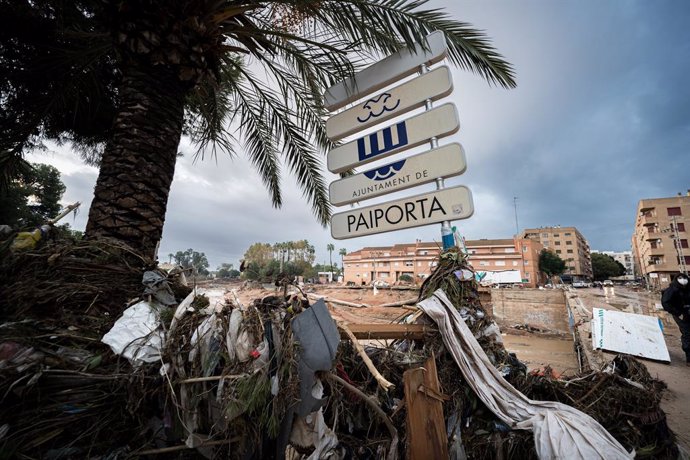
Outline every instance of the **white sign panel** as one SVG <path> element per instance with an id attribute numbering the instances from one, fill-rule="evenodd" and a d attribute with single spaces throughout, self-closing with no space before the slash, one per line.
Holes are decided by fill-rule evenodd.
<path id="1" fill-rule="evenodd" d="M 466 162 L 463 147 L 458 143 L 454 143 L 433 150 L 416 155 L 358 174 L 335 181 L 330 184 L 329 190 L 330 202 L 335 206 L 361 201 L 378 196 L 431 182 L 438 178 L 446 178 L 462 174 L 466 168 Z"/>
<path id="2" fill-rule="evenodd" d="M 331 111 L 336 110 L 347 104 L 377 91 L 400 79 L 415 73 L 422 64 L 432 64 L 440 61 L 446 57 L 447 49 L 444 33 L 439 30 L 426 36 L 427 50 L 420 44 L 411 49 L 406 48 L 391 55 L 377 62 L 357 73 L 351 78 L 344 80 L 329 88 L 324 95 L 324 100 L 326 108 Z"/>
<path id="3" fill-rule="evenodd" d="M 450 135 L 458 131 L 459 127 L 459 121 L 456 109 L 453 104 L 448 103 L 421 114 L 361 137 L 329 151 L 327 157 L 327 168 L 334 173 L 339 173 L 360 165 L 384 158 L 419 145 L 434 137 L 438 138 Z"/>
<path id="4" fill-rule="evenodd" d="M 334 239 L 346 239 L 442 222 L 468 218 L 473 214 L 473 203 L 470 190 L 463 186 L 459 186 L 366 207 L 335 214 L 331 217 L 331 234 Z"/>
<path id="5" fill-rule="evenodd" d="M 452 74 L 447 66 L 442 66 L 416 78 L 370 98 L 354 107 L 332 116 L 326 121 L 326 129 L 328 137 L 333 141 L 337 141 L 347 136 L 423 106 L 426 100 L 435 101 L 450 94 L 453 89 Z"/>
<path id="6" fill-rule="evenodd" d="M 593 347 L 597 349 L 601 349 L 659 361 L 670 362 L 670 358 L 659 319 L 656 317 L 603 309 L 593 308 L 593 318 L 591 324 Z"/>

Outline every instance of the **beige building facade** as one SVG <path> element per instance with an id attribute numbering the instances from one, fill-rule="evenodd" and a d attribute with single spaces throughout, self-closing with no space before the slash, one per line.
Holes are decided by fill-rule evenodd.
<path id="1" fill-rule="evenodd" d="M 592 268 L 590 247 L 588 242 L 576 227 L 566 227 L 557 226 L 553 227 L 546 227 L 526 229 L 522 232 L 521 237 L 535 240 L 540 242 L 544 248 L 552 251 L 558 255 L 566 264 L 566 269 L 565 273 L 574 277 L 583 278 L 591 280 L 593 275 Z"/>
<path id="2" fill-rule="evenodd" d="M 536 287 L 544 282 L 538 268 L 539 254 L 543 248 L 539 241 L 528 239 L 519 239 L 497 239 L 491 240 L 485 239 L 465 241 L 469 256 L 468 260 L 475 271 L 489 271 L 498 272 L 508 270 L 519 270 L 525 287 Z"/>
<path id="3" fill-rule="evenodd" d="M 409 275 L 416 283 L 420 283 L 431 274 L 436 266 L 441 249 L 438 243 L 417 241 L 413 243 L 381 247 L 366 247 L 343 256 L 344 270 L 344 282 L 350 282 L 358 285 L 371 283 L 376 280 L 394 283 L 403 275 Z M 501 239 L 499 240 L 474 240 L 466 241 L 469 262 L 475 271 L 496 271 L 519 270 L 524 286 L 535 287 L 541 282 L 538 269 L 538 256 L 543 246 L 537 241 L 526 239 Z"/>
<path id="4" fill-rule="evenodd" d="M 632 248 L 634 265 L 637 273 L 644 278 L 650 286 L 664 288 L 671 282 L 671 275 L 690 268 L 690 250 L 688 246 L 690 227 L 690 189 L 686 195 L 679 195 L 674 197 L 640 200 L 637 207 L 634 233 L 632 239 Z"/>

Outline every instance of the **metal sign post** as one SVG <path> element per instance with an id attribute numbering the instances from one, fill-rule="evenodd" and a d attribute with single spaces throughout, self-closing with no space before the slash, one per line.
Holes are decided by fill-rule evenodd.
<path id="1" fill-rule="evenodd" d="M 450 221 L 443 221 L 441 224 L 441 231 L 443 250 L 447 250 L 454 246 L 454 237 Z M 439 176 L 436 180 L 436 190 L 444 190 L 444 178 Z M 425 101 L 425 108 L 427 112 L 433 109 L 433 100 L 430 98 Z M 437 137 L 432 137 L 430 140 L 430 147 L 435 150 L 438 146 L 438 141 Z M 420 66 L 420 75 L 425 75 L 428 71 L 428 65 L 425 63 Z"/>

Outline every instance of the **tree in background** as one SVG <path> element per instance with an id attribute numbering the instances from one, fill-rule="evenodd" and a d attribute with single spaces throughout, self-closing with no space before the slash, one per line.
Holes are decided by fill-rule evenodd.
<path id="1" fill-rule="evenodd" d="M 600 281 L 610 278 L 624 275 L 626 271 L 624 266 L 607 254 L 593 253 L 592 252 L 591 257 L 593 276 L 595 280 Z"/>
<path id="2" fill-rule="evenodd" d="M 177 264 L 186 269 L 189 268 L 193 269 L 193 273 L 203 275 L 205 276 L 209 274 L 208 268 L 209 264 L 207 257 L 203 252 L 198 252 L 191 249 L 184 251 L 179 251 L 174 254 L 173 258 Z"/>
<path id="3" fill-rule="evenodd" d="M 332 271 L 333 269 L 332 257 L 332 253 L 335 249 L 335 248 L 334 244 L 327 244 L 327 249 L 329 253 L 329 258 L 330 270 L 328 271 Z"/>
<path id="4" fill-rule="evenodd" d="M 540 271 L 544 273 L 550 278 L 563 274 L 566 269 L 566 263 L 555 253 L 544 248 L 540 253 L 538 263 Z"/>
<path id="5" fill-rule="evenodd" d="M 16 179 L 8 183 L 6 188 L 0 190 L 0 224 L 9 225 L 16 228 L 22 228 L 39 226 L 59 214 L 61 208 L 60 201 L 66 189 L 60 177 L 60 172 L 53 166 L 42 164 L 34 164 L 28 168 Z"/>
<path id="6" fill-rule="evenodd" d="M 243 152 L 258 171 L 275 207 L 283 205 L 280 183 L 282 162 L 294 176 L 318 221 L 326 225 L 331 215 L 326 183 L 320 172 L 321 155 L 333 146 L 325 132 L 324 89 L 370 63 L 371 55 L 386 55 L 421 41 L 432 31 L 441 30 L 447 38 L 449 61 L 503 87 L 514 87 L 513 70 L 494 49 L 483 33 L 451 17 L 440 8 L 425 8 L 426 0 L 331 1 L 299 0 L 257 2 L 231 1 L 146 0 L 141 2 L 36 0 L 0 3 L 0 42 L 13 45 L 0 47 L 0 147 L 1 177 L 16 170 L 23 154 L 47 139 L 66 141 L 98 161 L 99 171 L 86 229 L 87 238 L 113 238 L 152 258 L 161 236 L 182 133 L 186 133 L 199 147 L 198 153 Z"/>
<path id="7" fill-rule="evenodd" d="M 240 277 L 240 272 L 238 270 L 234 269 L 234 265 L 231 263 L 223 263 L 217 268 L 216 277 L 223 279 L 231 279 Z"/>
<path id="8" fill-rule="evenodd" d="M 341 248 L 340 250 L 339 248 L 339 254 L 341 257 L 341 266 L 343 270 L 343 275 L 344 273 L 344 256 L 347 255 L 347 251 L 345 248 Z"/>

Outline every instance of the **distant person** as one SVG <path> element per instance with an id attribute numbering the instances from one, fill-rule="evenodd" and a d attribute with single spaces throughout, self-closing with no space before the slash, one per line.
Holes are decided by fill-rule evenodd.
<path id="1" fill-rule="evenodd" d="M 688 275 L 680 273 L 673 280 L 670 286 L 663 291 L 662 296 L 662 305 L 665 311 L 669 312 L 673 317 L 680 329 L 681 333 L 681 344 L 686 356 L 686 365 L 690 367 L 690 287 L 688 284 Z"/>

